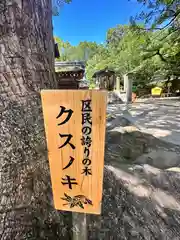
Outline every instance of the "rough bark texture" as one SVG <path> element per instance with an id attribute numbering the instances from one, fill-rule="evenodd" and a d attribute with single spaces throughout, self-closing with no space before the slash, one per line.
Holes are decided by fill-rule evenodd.
<path id="1" fill-rule="evenodd" d="M 0 240 L 49 240 L 70 239 L 71 214 L 55 211 L 53 207 L 46 148 L 39 92 L 40 88 L 56 88 L 53 66 L 53 48 L 50 0 L 0 0 L 0 45 L 1 49 L 0 62 L 0 182 Z M 180 239 L 180 174 L 161 170 L 146 166 L 141 166 L 140 170 L 130 171 L 123 165 L 131 162 L 133 156 L 138 156 L 144 153 L 144 143 L 154 149 L 158 146 L 180 152 L 179 147 L 167 145 L 162 141 L 157 142 L 155 138 L 139 133 L 122 133 L 112 129 L 107 129 L 106 162 L 102 210 L 101 216 L 88 215 L 88 239 L 126 240 L 176 240 Z"/>
<path id="2" fill-rule="evenodd" d="M 52 23 L 51 0 L 0 0 L 0 67 L 0 239 L 6 240 L 37 239 L 58 239 L 64 236 L 68 237 L 66 231 L 68 227 L 68 222 L 66 222 L 66 214 L 63 215 L 53 209 L 46 148 L 40 98 L 40 89 L 49 88 L 56 88 L 56 82 L 54 76 L 54 50 L 52 34 Z"/>

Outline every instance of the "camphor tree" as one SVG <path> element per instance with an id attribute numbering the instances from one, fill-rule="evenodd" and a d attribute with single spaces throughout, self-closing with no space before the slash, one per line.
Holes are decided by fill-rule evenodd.
<path id="1" fill-rule="evenodd" d="M 54 210 L 52 203 L 52 196 L 49 177 L 49 172 L 42 114 L 41 110 L 40 91 L 42 89 L 56 88 L 56 81 L 54 71 L 54 47 L 52 31 L 52 5 L 51 0 L 1 0 L 0 3 L 0 239 L 6 240 L 37 239 L 63 239 L 63 233 L 67 240 L 66 229 L 69 223 L 64 224 L 66 215 L 62 217 L 58 212 Z"/>
<path id="2" fill-rule="evenodd" d="M 71 239 L 68 234 L 69 214 L 55 212 L 52 202 L 52 194 L 50 185 L 48 164 L 40 98 L 40 89 L 49 88 L 56 88 L 56 81 L 54 75 L 54 66 L 52 27 L 52 11 L 51 0 L 0 0 L 0 99 L 0 240 L 56 240 Z M 104 229 L 109 231 L 104 239 L 146 239 L 179 239 L 179 213 L 173 209 L 161 209 L 154 200 L 153 204 L 147 196 L 135 195 L 134 180 L 129 186 L 126 179 L 120 179 L 121 173 L 118 177 L 110 169 L 106 168 L 104 176 L 104 195 L 101 216 L 90 216 L 91 223 L 89 229 L 96 239 Z M 170 188 L 169 194 L 159 195 L 166 203 L 166 196 L 178 191 L 179 175 L 175 178 L 174 172 L 173 175 L 164 176 L 164 189 Z M 110 52 L 102 49 L 104 65 L 108 64 Z M 159 175 L 151 180 L 157 184 L 158 189 L 163 186 L 163 182 Z M 109 162 L 113 162 L 112 151 L 105 155 Z M 93 61 L 100 63 L 98 56 L 94 56 Z M 145 186 L 140 184 L 140 195 Z M 111 135 L 108 144 L 112 146 Z M 146 189 L 147 194 L 151 190 Z M 135 143 L 139 141 L 137 137 Z M 116 155 L 114 160 L 118 160 Z M 107 55 L 108 61 L 105 61 Z"/>
<path id="3" fill-rule="evenodd" d="M 143 11 L 134 18 L 131 19 L 132 24 L 136 29 L 140 28 L 136 24 L 139 20 L 144 22 L 146 31 L 151 31 L 152 33 L 150 44 L 149 44 L 147 49 L 144 52 L 144 58 L 147 59 L 153 58 L 154 56 L 158 56 L 161 62 L 159 65 L 159 71 L 164 73 L 168 77 L 172 76 L 172 75 L 176 76 L 180 76 L 180 2 L 177 0 L 138 0 L 136 1 L 144 5 L 146 11 Z"/>

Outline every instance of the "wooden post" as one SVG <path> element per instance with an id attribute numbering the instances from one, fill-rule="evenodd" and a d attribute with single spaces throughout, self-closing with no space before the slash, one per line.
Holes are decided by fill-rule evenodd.
<path id="1" fill-rule="evenodd" d="M 170 83 L 169 81 L 167 85 L 168 87 L 168 98 L 170 95 L 170 89 L 172 85 L 171 81 Z"/>
<path id="2" fill-rule="evenodd" d="M 127 87 L 128 75 L 125 74 L 123 77 L 124 81 L 124 90 L 126 93 Z"/>
<path id="3" fill-rule="evenodd" d="M 124 75 L 124 83 L 126 94 L 126 100 L 127 104 L 132 102 L 132 80 L 130 76 L 126 75 Z"/>
<path id="4" fill-rule="evenodd" d="M 120 78 L 118 77 L 116 77 L 116 90 L 119 91 L 120 91 Z"/>
<path id="5" fill-rule="evenodd" d="M 86 240 L 88 239 L 87 234 L 86 214 L 84 213 L 79 213 L 73 212 L 72 215 L 73 234 L 73 240 Z"/>

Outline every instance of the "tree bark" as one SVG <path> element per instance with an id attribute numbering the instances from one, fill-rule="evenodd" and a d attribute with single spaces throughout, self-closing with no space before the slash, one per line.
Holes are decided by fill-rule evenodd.
<path id="1" fill-rule="evenodd" d="M 52 199 L 52 194 L 50 181 L 43 121 L 41 109 L 40 93 L 40 89 L 51 88 L 57 88 L 54 70 L 54 49 L 52 31 L 52 21 L 51 0 L 1 0 L 0 3 L 0 111 L 0 239 L 6 240 L 37 239 L 61 239 L 58 237 L 68 239 L 67 231 L 68 221 L 66 226 L 63 225 L 62 216 L 58 212 L 54 210 Z M 67 214 L 64 214 L 63 220 L 65 220 Z"/>

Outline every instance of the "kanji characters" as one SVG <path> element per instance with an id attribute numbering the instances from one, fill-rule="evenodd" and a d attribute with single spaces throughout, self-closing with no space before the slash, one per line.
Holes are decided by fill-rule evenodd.
<path id="1" fill-rule="evenodd" d="M 92 175 L 92 171 L 89 167 L 88 169 L 88 166 L 84 166 L 86 167 L 84 168 L 82 174 L 86 175 L 84 176 Z"/>
<path id="2" fill-rule="evenodd" d="M 82 174 L 86 175 L 84 176 L 92 175 L 92 171 L 90 167 L 89 166 L 91 165 L 91 161 L 89 158 L 90 153 L 90 149 L 92 142 L 91 136 L 92 130 L 92 120 L 91 111 L 92 113 L 91 104 L 91 100 L 82 100 L 82 132 L 83 134 L 81 139 L 81 143 L 84 147 L 85 145 L 84 152 L 84 158 L 82 161 L 82 163 L 84 166 Z"/>
<path id="3" fill-rule="evenodd" d="M 82 112 L 92 112 L 91 105 L 91 99 L 87 100 L 82 100 Z"/>
<path id="4" fill-rule="evenodd" d="M 91 114 L 87 112 L 88 113 L 83 113 L 82 116 L 82 125 L 84 125 L 86 123 L 92 124 L 92 118 Z"/>
<path id="5" fill-rule="evenodd" d="M 92 142 L 92 141 L 91 137 L 87 136 L 83 136 L 81 139 L 81 144 L 83 145 L 87 145 L 85 146 L 90 147 Z"/>

